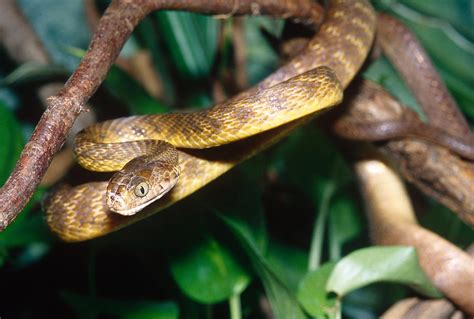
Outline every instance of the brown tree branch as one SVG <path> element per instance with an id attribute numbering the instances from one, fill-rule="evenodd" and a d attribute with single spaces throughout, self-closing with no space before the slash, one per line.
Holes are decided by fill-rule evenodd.
<path id="1" fill-rule="evenodd" d="M 449 151 L 445 148 L 417 138 L 397 138 L 377 147 L 389 155 L 399 168 L 406 179 L 413 183 L 428 195 L 434 198 L 448 207 L 469 225 L 474 226 L 474 199 L 472 195 L 474 187 L 474 163 L 463 159 Z M 381 123 L 389 121 L 400 121 L 406 118 L 406 113 L 410 111 L 377 85 L 366 81 L 357 87 L 353 87 L 352 98 L 348 98 L 344 108 L 339 108 L 345 112 L 331 125 L 333 130 L 338 128 L 338 122 L 352 121 L 362 123 L 368 126 L 372 123 Z M 341 135 L 336 129 L 335 134 Z"/>
<path id="2" fill-rule="evenodd" d="M 246 88 L 248 84 L 247 74 L 246 59 L 246 44 L 244 28 L 245 28 L 245 21 L 241 18 L 236 18 L 233 22 L 232 43 L 233 41 L 234 51 L 235 77 L 235 81 L 237 86 L 240 91 Z"/>
<path id="3" fill-rule="evenodd" d="M 445 299 L 433 300 L 424 300 L 414 297 L 412 298 L 404 299 L 398 302 L 388 309 L 381 317 L 385 319 L 452 319 L 463 318 L 461 311 L 457 310 L 452 303 Z"/>
<path id="4" fill-rule="evenodd" d="M 385 319 L 462 319 L 464 316 L 461 311 L 457 309 L 448 299 L 430 300 L 422 299 L 414 297 L 416 298 L 409 298 L 401 300 L 390 307 L 381 317 Z M 472 257 L 474 257 L 474 244 L 471 244 L 465 251 Z"/>
<path id="5" fill-rule="evenodd" d="M 51 63 L 50 58 L 36 34 L 22 13 L 19 9 L 15 0 L 5 0 L 0 5 L 0 41 L 12 59 L 19 64 L 32 62 L 45 65 Z M 53 162 L 45 177 L 42 181 L 42 185 L 49 185 L 60 179 L 74 163 L 72 152 L 72 148 L 73 136 L 83 128 L 95 122 L 95 117 L 93 113 L 83 113 L 75 123 L 68 137 L 69 147 L 62 150 L 60 156 L 60 160 Z M 37 90 L 37 94 L 45 109 L 47 106 L 47 98 L 57 93 L 63 87 L 63 83 L 47 83 L 40 86 Z"/>
<path id="6" fill-rule="evenodd" d="M 369 152 L 365 152 L 364 158 L 357 161 L 354 166 L 360 185 L 366 207 L 366 211 L 369 221 L 372 240 L 378 245 L 406 245 L 416 247 L 419 258 L 420 265 L 437 288 L 449 299 L 461 309 L 470 315 L 474 315 L 474 303 L 472 303 L 472 295 L 474 284 L 474 258 L 443 238 L 418 225 L 409 197 L 400 178 L 381 156 Z"/>
<path id="7" fill-rule="evenodd" d="M 30 140 L 26 145 L 15 168 L 5 184 L 0 190 L 0 231 L 6 228 L 16 217 L 29 200 L 45 173 L 53 157 L 63 144 L 69 131 L 77 117 L 86 110 L 84 106 L 100 85 L 125 42 L 139 22 L 152 11 L 160 9 L 185 10 L 209 14 L 228 14 L 232 15 L 251 14 L 262 14 L 296 19 L 306 23 L 319 23 L 322 19 L 322 8 L 310 0 L 290 1 L 260 0 L 218 1 L 204 0 L 200 1 L 192 0 L 185 1 L 171 0 L 115 0 L 109 6 L 101 19 L 87 52 L 79 66 L 59 93 L 49 98 L 48 107 L 39 121 Z"/>

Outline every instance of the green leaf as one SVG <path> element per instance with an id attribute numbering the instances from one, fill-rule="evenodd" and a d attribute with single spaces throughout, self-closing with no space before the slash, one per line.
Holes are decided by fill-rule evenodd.
<path id="1" fill-rule="evenodd" d="M 179 311 L 178 306 L 173 302 L 167 301 L 140 300 L 136 301 L 112 299 L 106 298 L 97 298 L 78 294 L 71 292 L 65 291 L 61 293 L 61 297 L 72 307 L 79 318 L 89 318 L 94 317 L 100 314 L 105 315 L 110 315 L 118 318 L 129 319 L 175 319 L 179 318 Z"/>
<path id="2" fill-rule="evenodd" d="M 319 318 L 325 318 L 325 316 L 329 316 L 331 318 L 335 317 L 337 311 L 338 311 L 336 295 L 332 295 L 326 291 L 326 284 L 335 266 L 334 262 L 323 264 L 320 268 L 308 273 L 307 273 L 300 283 L 297 295 L 299 301 L 305 310 L 312 316 Z"/>
<path id="3" fill-rule="evenodd" d="M 419 265 L 416 250 L 411 247 L 371 247 L 355 251 L 345 257 L 338 262 L 327 283 L 326 289 L 337 293 L 341 297 L 358 288 L 377 282 L 388 282 L 397 283 L 409 286 L 426 296 L 437 298 L 442 296 L 429 280 Z"/>
<path id="4" fill-rule="evenodd" d="M 226 217 L 238 221 L 242 230 L 253 242 L 260 249 L 265 249 L 267 242 L 263 213 L 260 201 L 260 193 L 254 183 L 236 170 L 216 182 L 196 199 L 209 211 L 213 211 L 215 215 L 200 218 L 189 226 L 189 220 L 182 228 L 183 235 L 180 239 L 179 245 L 171 252 L 170 264 L 173 277 L 185 294 L 202 303 L 214 303 L 222 301 L 242 292 L 250 282 L 250 275 L 247 268 L 243 266 L 242 256 L 239 256 L 239 249 L 235 245 L 235 239 L 229 235 L 227 228 L 223 228 L 219 218 Z M 233 191 L 235 185 L 239 185 L 239 192 Z"/>
<path id="5" fill-rule="evenodd" d="M 181 249 L 174 251 L 170 259 L 170 268 L 173 277 L 182 291 L 187 295 L 197 301 L 207 304 L 211 304 L 223 301 L 236 294 L 240 294 L 248 285 L 250 281 L 250 276 L 242 266 L 238 259 L 234 257 L 232 250 L 224 246 L 214 237 L 210 234 L 206 232 L 205 227 L 197 227 L 200 230 L 192 236 L 187 235 L 190 242 L 180 243 Z"/>
<path id="6" fill-rule="evenodd" d="M 3 185 L 7 179 L 20 155 L 24 144 L 23 135 L 20 124 L 19 124 L 11 111 L 0 101 L 0 140 L 2 141 L 0 144 L 0 185 Z"/>
<path id="7" fill-rule="evenodd" d="M 218 22 L 214 18 L 193 13 L 184 12 L 162 11 L 155 14 L 163 38 L 170 52 L 170 56 L 183 76 L 195 78 L 200 78 L 209 75 L 212 67 L 217 47 Z"/>

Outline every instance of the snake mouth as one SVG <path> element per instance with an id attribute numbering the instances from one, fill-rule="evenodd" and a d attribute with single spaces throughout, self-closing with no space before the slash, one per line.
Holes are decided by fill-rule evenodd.
<path id="1" fill-rule="evenodd" d="M 146 207 L 154 202 L 164 196 L 168 192 L 164 192 L 146 202 L 134 207 L 125 209 L 121 209 L 113 208 L 109 207 L 109 209 L 115 213 L 125 216 L 130 216 L 134 215 L 145 208 Z"/>
<path id="2" fill-rule="evenodd" d="M 157 195 L 144 202 L 143 203 L 136 206 L 130 208 L 126 208 L 122 209 L 117 207 L 113 208 L 109 206 L 109 208 L 112 212 L 125 216 L 130 216 L 134 215 L 145 208 L 149 205 L 163 197 L 165 195 L 169 193 L 174 187 L 178 180 L 178 178 L 177 178 L 172 182 L 170 183 L 166 190 L 161 192 Z"/>

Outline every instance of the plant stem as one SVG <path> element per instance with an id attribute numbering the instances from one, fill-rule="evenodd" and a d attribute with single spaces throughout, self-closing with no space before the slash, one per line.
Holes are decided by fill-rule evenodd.
<path id="1" fill-rule="evenodd" d="M 341 258 L 341 248 L 342 244 L 341 242 L 337 236 L 337 231 L 333 217 L 335 215 L 333 215 L 329 217 L 329 239 L 330 237 L 329 244 L 329 260 L 333 261 L 338 260 Z"/>
<path id="2" fill-rule="evenodd" d="M 320 264 L 321 260 L 324 232 L 327 218 L 329 210 L 329 206 L 330 200 L 335 190 L 335 183 L 330 181 L 324 189 L 319 207 L 319 214 L 316 220 L 314 225 L 312 238 L 309 257 L 308 269 L 311 271 L 317 269 Z"/>
<path id="3" fill-rule="evenodd" d="M 241 309 L 240 294 L 235 294 L 231 296 L 229 300 L 230 314 L 230 318 L 233 319 L 241 319 L 242 317 L 241 313 Z"/>

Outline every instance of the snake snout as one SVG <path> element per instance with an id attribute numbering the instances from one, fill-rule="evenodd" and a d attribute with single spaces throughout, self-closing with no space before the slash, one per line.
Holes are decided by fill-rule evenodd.
<path id="1" fill-rule="evenodd" d="M 113 192 L 107 191 L 106 196 L 106 203 L 107 205 L 111 210 L 115 212 L 124 210 L 128 207 L 127 206 L 123 198 L 115 192 Z"/>

